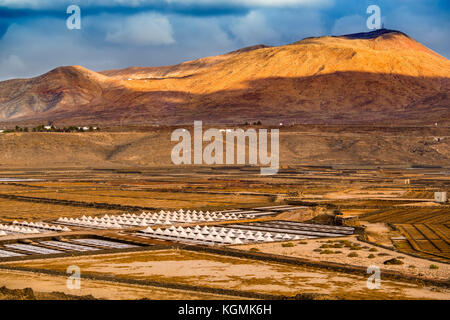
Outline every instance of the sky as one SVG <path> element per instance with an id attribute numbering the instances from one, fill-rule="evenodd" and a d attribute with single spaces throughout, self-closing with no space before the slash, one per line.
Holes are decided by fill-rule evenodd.
<path id="1" fill-rule="evenodd" d="M 370 15 L 366 12 L 369 5 L 379 5 L 381 12 L 382 20 L 386 28 L 402 31 L 445 57 L 450 58 L 450 0 L 202 0 L 0 0 L 0 81 L 15 78 L 33 77 L 62 65 L 79 65 L 98 71 L 136 66 L 152 66 L 169 65 L 202 57 L 226 53 L 244 47 L 258 44 L 279 45 L 291 43 L 311 36 L 338 35 L 369 31 L 365 23 Z M 81 29 L 68 29 L 66 23 L 70 16 L 66 9 L 71 5 L 78 5 L 81 11 Z"/>

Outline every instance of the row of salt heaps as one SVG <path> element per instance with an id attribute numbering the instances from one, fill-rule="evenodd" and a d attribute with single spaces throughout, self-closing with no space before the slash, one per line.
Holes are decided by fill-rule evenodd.
<path id="1" fill-rule="evenodd" d="M 238 244 L 260 242 L 269 242 L 278 241 L 297 240 L 307 238 L 311 238 L 285 233 L 280 233 L 255 231 L 232 228 L 200 226 L 190 227 L 185 228 L 181 227 L 176 228 L 173 226 L 163 230 L 159 228 L 155 230 L 150 228 L 141 231 L 144 235 L 159 238 L 174 238 L 178 240 L 192 240 L 196 242 L 208 243 L 227 244 Z"/>
<path id="2" fill-rule="evenodd" d="M 61 223 L 79 226 L 98 228 L 105 229 L 121 229 L 122 227 L 118 222 L 113 219 L 101 218 L 94 217 L 96 218 L 89 217 L 83 216 L 80 218 L 74 218 L 60 217 L 57 221 Z"/>
<path id="3" fill-rule="evenodd" d="M 72 218 L 60 217 L 57 221 L 61 223 L 98 228 L 105 228 L 120 229 L 124 227 L 145 227 L 153 225 L 171 225 L 177 223 L 208 222 L 231 220 L 237 220 L 246 217 L 251 219 L 250 215 L 245 216 L 241 214 L 232 213 L 223 213 L 196 211 L 186 211 L 180 210 L 171 212 L 162 210 L 157 213 L 144 212 L 138 215 L 129 213 L 116 216 L 106 214 L 102 218 L 87 216 L 89 217 L 83 216 L 80 218 Z"/>
<path id="4" fill-rule="evenodd" d="M 162 222 L 164 224 L 183 223 L 202 222 L 223 221 L 232 220 L 236 220 L 244 218 L 245 216 L 241 214 L 231 213 L 210 212 L 208 211 L 204 212 L 202 211 L 197 212 L 196 210 L 191 211 L 189 210 L 185 212 L 181 209 L 179 211 L 175 211 L 171 212 L 162 210 L 157 213 L 151 213 L 143 212 L 139 217 L 143 219 L 152 220 L 156 223 L 149 223 L 152 224 L 159 224 Z M 247 218 L 252 218 L 252 216 L 248 215 Z M 157 223 L 158 220 L 160 223 Z"/>
<path id="5" fill-rule="evenodd" d="M 13 224 L 18 226 L 22 226 L 34 228 L 47 230 L 52 231 L 63 232 L 72 231 L 68 228 L 57 225 L 50 225 L 46 223 L 40 222 L 29 222 L 25 221 L 21 222 L 14 221 Z"/>
<path id="6" fill-rule="evenodd" d="M 7 233 L 18 234 L 36 234 L 40 233 L 40 230 L 35 228 L 26 227 L 22 227 L 13 225 L 6 225 L 0 224 L 0 230 L 3 231 L 1 235 L 3 236 L 9 234 Z"/>

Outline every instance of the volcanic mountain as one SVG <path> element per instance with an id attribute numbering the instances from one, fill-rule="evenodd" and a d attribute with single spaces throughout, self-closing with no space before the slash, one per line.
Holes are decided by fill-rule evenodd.
<path id="1" fill-rule="evenodd" d="M 96 72 L 78 66 L 60 67 L 36 78 L 11 80 L 0 82 L 0 122 L 40 123 L 53 120 L 58 124 L 191 124 L 195 120 L 202 120 L 208 123 L 240 123 L 258 121 L 269 124 L 287 123 L 354 124 L 419 124 L 450 123 L 450 61 L 427 48 L 401 32 L 383 29 L 378 31 L 335 37 L 308 38 L 292 44 L 276 47 L 256 46 L 213 57 L 208 57 L 171 66 L 157 67 L 133 67 L 125 69 Z"/>

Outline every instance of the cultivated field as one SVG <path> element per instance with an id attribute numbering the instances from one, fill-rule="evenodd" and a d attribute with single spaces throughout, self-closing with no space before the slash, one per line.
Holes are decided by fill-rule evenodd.
<path id="1" fill-rule="evenodd" d="M 137 217 L 144 211 L 152 213 L 180 210 L 215 211 L 237 209 L 245 212 L 254 208 L 292 205 L 299 208 L 290 212 L 276 211 L 271 215 L 234 221 L 188 223 L 181 228 L 182 222 L 174 223 L 178 230 L 194 229 L 194 225 L 215 226 L 219 232 L 224 227 L 242 229 L 248 237 L 255 237 L 255 242 L 231 247 L 250 256 L 238 258 L 224 252 L 209 253 L 177 249 L 183 242 L 175 236 L 155 238 L 137 225 L 128 229 L 110 230 L 74 228 L 71 232 L 55 234 L 32 235 L 21 235 L 18 239 L 35 239 L 31 244 L 55 249 L 55 241 L 64 241 L 56 249 L 65 253 L 58 257 L 24 256 L 2 263 L 0 273 L 5 275 L 0 282 L 9 288 L 22 289 L 29 284 L 41 298 L 56 290 L 71 294 L 62 288 L 65 269 L 70 264 L 78 264 L 86 277 L 86 287 L 75 295 L 84 296 L 91 294 L 96 298 L 210 299 L 237 297 L 292 297 L 298 294 L 313 294 L 313 298 L 328 299 L 424 299 L 447 299 L 449 271 L 448 241 L 449 205 L 433 203 L 433 191 L 447 190 L 449 183 L 445 168 L 410 168 L 362 166 L 352 167 L 343 165 L 322 167 L 304 166 L 291 166 L 281 169 L 278 175 L 271 177 L 260 176 L 258 167 L 201 167 L 157 168 L 151 167 L 32 169 L 2 170 L 0 185 L 0 219 L 3 224 L 16 220 L 53 222 L 60 217 L 77 218 L 85 217 L 98 218 L 128 215 Z M 124 252 L 105 255 L 105 251 L 84 253 L 65 252 L 75 244 L 71 237 L 92 235 L 165 246 L 165 250 L 144 249 L 138 252 Z M 328 225 L 344 223 L 355 228 L 353 235 L 340 238 L 290 239 L 277 238 L 278 228 L 291 221 Z M 395 276 L 384 278 L 381 291 L 367 290 L 365 268 L 376 264 L 384 272 L 394 272 Z M 274 255 L 296 260 L 288 263 L 272 258 L 268 260 L 254 258 L 252 254 Z M 4 251 L 19 250 L 24 246 L 5 247 L 0 236 L 0 246 Z M 305 226 L 303 234 L 318 231 L 317 227 Z M 112 288 L 123 289 L 123 294 L 108 293 Z M 22 241 L 8 235 L 8 242 Z M 335 263 L 347 266 L 346 270 L 335 267 Z M 210 245 L 215 242 L 207 240 L 199 244 Z M 397 264 L 384 264 L 393 258 Z M 275 229 L 269 224 L 275 219 Z M 265 243 L 256 241 L 263 236 Z M 246 233 L 253 229 L 253 236 Z M 55 289 L 47 284 L 54 283 Z"/>
<path id="2" fill-rule="evenodd" d="M 447 262 L 450 258 L 450 229 L 447 224 L 438 225 L 432 224 L 400 224 L 396 225 L 405 236 L 410 246 L 415 250 L 447 259 Z"/>
<path id="3" fill-rule="evenodd" d="M 360 218 L 373 223 L 382 222 L 400 224 L 420 224 L 424 223 L 431 224 L 438 224 L 442 225 L 450 223 L 450 207 L 442 208 L 437 208 L 420 207 L 416 208 L 399 208 L 385 209 L 364 215 Z"/>

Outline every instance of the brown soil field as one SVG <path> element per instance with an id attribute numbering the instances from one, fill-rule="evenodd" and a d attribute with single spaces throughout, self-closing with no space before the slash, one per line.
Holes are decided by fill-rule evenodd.
<path id="1" fill-rule="evenodd" d="M 246 204 L 253 204 L 257 205 L 261 203 L 266 203 L 263 198 L 257 197 L 234 195 L 215 195 L 205 194 L 181 193 L 184 197 L 180 197 L 180 193 L 175 193 L 140 192 L 124 191 L 119 190 L 109 191 L 85 190 L 87 191 L 69 192 L 27 192 L 26 196 L 48 199 L 90 202 L 94 203 L 98 202 L 112 204 L 158 208 L 165 209 L 193 208 L 214 207 L 226 207 L 228 203 L 232 202 L 239 206 Z"/>
<path id="2" fill-rule="evenodd" d="M 430 208 L 424 207 L 422 208 L 393 208 L 379 211 L 360 216 L 360 219 L 374 223 L 380 222 L 406 224 L 417 223 L 440 224 L 446 224 L 450 222 L 450 207 L 442 208 Z"/>
<path id="3" fill-rule="evenodd" d="M 450 259 L 450 229 L 447 225 L 419 224 L 398 224 L 397 227 L 407 239 L 410 245 L 414 250 L 427 253 L 448 259 Z"/>
<path id="4" fill-rule="evenodd" d="M 58 201 L 74 201 L 89 204 L 96 203 L 109 204 L 123 206 L 131 206 L 146 207 L 158 209 L 203 209 L 247 207 L 270 204 L 272 200 L 270 196 L 233 193 L 207 192 L 202 193 L 180 190 L 176 183 L 172 183 L 173 190 L 155 190 L 135 191 L 125 188 L 120 185 L 102 187 L 95 183 L 87 183 L 72 189 L 65 184 L 61 187 L 50 182 L 48 186 L 40 181 L 38 189 L 33 184 L 17 186 L 13 185 L 0 187 L 0 195 L 6 196 L 11 195 L 32 198 L 39 202 L 50 200 L 51 204 L 43 203 L 31 203 L 14 199 L 1 199 L 0 207 L 5 208 L 5 218 L 10 218 L 23 216 L 36 217 L 35 213 L 41 212 L 41 219 L 61 216 L 62 208 Z M 70 207 L 68 215 L 73 215 L 89 213 L 89 215 L 97 215 L 106 211 L 97 209 Z M 23 214 L 14 211 L 21 203 L 25 203 Z M 118 210 L 106 210 L 112 214 Z"/>
<path id="5" fill-rule="evenodd" d="M 23 220 L 31 221 L 50 220 L 63 216 L 70 217 L 81 217 L 82 215 L 91 216 L 98 216 L 106 214 L 121 214 L 121 211 L 115 210 L 102 210 L 93 208 L 69 207 L 63 205 L 53 204 L 35 203 L 2 199 L 0 201 L 0 218 L 6 221 Z"/>
<path id="6" fill-rule="evenodd" d="M 434 193 L 431 191 L 407 191 L 403 196 L 404 198 L 421 199 L 433 199 L 434 197 Z"/>
<path id="7" fill-rule="evenodd" d="M 80 289 L 68 289 L 66 283 L 68 277 L 60 276 L 55 276 L 30 272 L 7 270 L 0 270 L 0 284 L 6 286 L 9 290 L 28 288 L 34 288 L 36 300 L 52 300 L 59 299 L 64 300 L 72 298 L 63 295 L 71 295 L 81 297 L 90 295 L 96 299 L 127 300 L 149 299 L 154 300 L 202 300 L 233 299 L 234 297 L 180 290 L 160 288 L 119 283 L 86 279 L 82 279 L 82 284 Z M 8 295 L 4 296 L 0 295 L 0 300 L 7 299 L 17 299 L 20 297 Z M 64 294 L 54 294 L 55 291 Z"/>
<path id="8" fill-rule="evenodd" d="M 118 278 L 125 279 L 130 278 L 134 279 L 153 280 L 181 283 L 220 288 L 225 288 L 272 294 L 293 295 L 300 293 L 322 293 L 339 298 L 355 299 L 447 299 L 450 293 L 445 289 L 436 289 L 388 280 L 384 281 L 380 290 L 369 290 L 366 286 L 366 281 L 364 277 L 320 270 L 309 268 L 220 256 L 211 254 L 182 251 L 165 250 L 158 252 L 120 254 L 75 258 L 38 260 L 18 263 L 10 263 L 10 265 L 50 270 L 65 271 L 67 266 L 75 264 L 79 266 L 84 274 L 112 275 Z"/>

